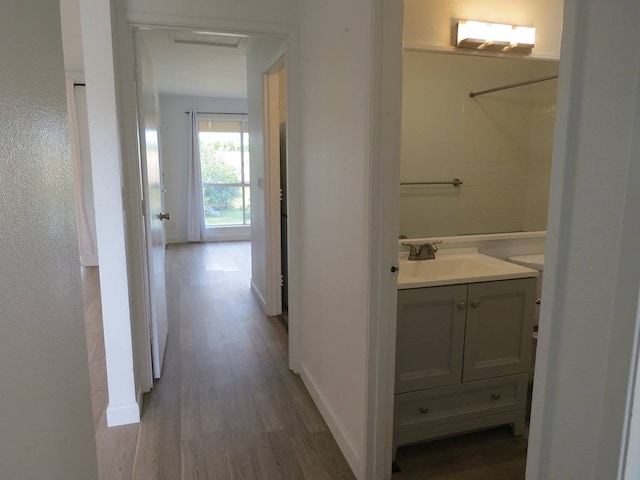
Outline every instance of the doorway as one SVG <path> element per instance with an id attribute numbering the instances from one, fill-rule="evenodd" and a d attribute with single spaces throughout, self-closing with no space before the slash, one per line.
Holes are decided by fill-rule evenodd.
<path id="1" fill-rule="evenodd" d="M 165 199 L 165 210 L 171 214 L 165 231 L 168 244 L 196 241 L 235 241 L 251 239 L 251 290 L 265 313 L 269 315 L 281 315 L 282 268 L 280 176 L 280 152 L 287 148 L 286 141 L 274 143 L 273 148 L 279 149 L 275 172 L 267 149 L 271 147 L 266 130 L 267 116 L 265 110 L 263 76 L 273 65 L 275 59 L 281 58 L 279 100 L 278 115 L 286 119 L 286 89 L 284 64 L 286 36 L 267 36 L 250 33 L 231 33 L 227 31 L 191 32 L 164 27 L 150 28 L 134 28 L 146 46 L 153 68 L 159 124 L 159 147 L 162 159 L 162 193 Z M 274 249 L 277 244 L 278 259 L 268 253 Z M 197 231 L 195 239 L 191 234 L 194 224 Z M 277 216 L 273 214 L 273 203 L 277 204 Z M 283 133 L 286 140 L 287 126 L 283 123 Z M 282 157 L 286 169 L 286 152 Z"/>
<path id="2" fill-rule="evenodd" d="M 443 57 L 442 52 L 451 53 L 455 49 L 451 45 L 450 31 L 446 31 L 447 35 L 442 35 L 438 38 L 438 32 L 443 32 L 446 30 L 433 25 L 416 25 L 421 22 L 425 23 L 442 22 L 446 25 L 450 23 L 453 28 L 453 19 L 463 12 L 456 12 L 456 14 L 448 15 L 438 19 L 438 13 L 434 11 L 429 12 L 429 5 L 417 2 L 412 2 L 408 0 L 404 2 L 405 11 L 404 16 L 405 20 L 409 19 L 409 22 L 405 22 L 404 29 L 405 36 L 404 41 L 404 47 L 415 50 L 415 52 L 422 50 L 430 50 L 432 55 Z M 391 90 L 390 94 L 388 89 L 385 96 L 384 87 L 379 87 L 383 90 L 382 97 L 385 98 L 392 97 L 391 101 L 387 103 L 381 101 L 381 108 L 387 108 L 386 114 L 390 109 L 392 114 L 396 114 L 398 116 L 397 120 L 404 122 L 405 118 L 402 116 L 402 112 L 394 111 L 394 105 L 389 105 L 395 101 L 397 102 L 396 109 L 402 103 L 397 99 L 398 91 L 402 91 L 402 79 L 394 78 L 394 74 L 388 74 L 385 72 L 386 78 L 391 78 L 388 84 L 395 87 L 396 91 Z M 402 70 L 402 56 L 401 43 L 399 40 L 397 44 L 393 46 L 397 49 L 391 53 L 385 52 L 383 56 L 387 55 L 388 64 L 383 59 L 383 64 L 386 64 L 385 70 L 390 70 L 390 65 L 397 68 L 400 73 Z M 403 29 L 402 22 L 398 17 L 398 9 L 389 8 L 391 14 L 386 18 L 390 18 L 389 25 L 393 26 L 388 28 L 391 33 L 391 37 L 396 38 Z M 441 175 L 445 169 L 438 167 L 430 168 L 430 174 L 433 178 L 425 176 L 419 179 L 427 182 L 433 179 L 433 181 L 448 180 L 446 173 L 441 179 Z M 461 90 L 458 94 L 456 105 L 459 114 L 465 110 L 468 93 Z M 433 155 L 443 158 L 443 165 L 446 163 L 454 163 L 455 157 L 453 150 L 442 147 L 449 153 L 449 156 L 445 155 Z M 444 91 L 448 88 L 454 88 L 453 82 L 449 82 L 443 89 L 438 90 L 437 88 L 433 89 L 439 95 L 438 100 L 444 96 Z M 427 159 L 430 154 L 435 152 L 438 148 L 443 146 L 440 143 L 430 150 L 424 152 L 422 160 Z M 411 236 L 429 238 L 430 236 L 447 235 L 439 232 L 434 232 L 421 235 L 412 234 Z M 401 138 L 393 139 L 397 141 L 398 152 L 404 150 L 402 154 L 406 154 L 406 149 L 400 147 L 404 145 Z M 448 195 L 450 200 L 455 195 L 449 190 L 443 190 L 443 195 Z M 461 137 L 463 134 L 460 129 L 455 129 L 450 132 Z M 396 187 L 383 186 L 382 188 L 388 196 L 392 188 Z M 430 119 L 435 123 L 441 121 L 441 117 L 435 115 Z M 417 128 L 415 132 L 421 132 L 424 137 L 427 134 L 428 130 Z M 426 109 L 422 108 L 423 119 L 428 119 L 429 115 L 424 115 Z M 423 81 L 422 88 L 425 90 L 431 90 Z M 419 211 L 429 211 L 440 211 L 436 208 L 431 210 L 423 209 Z M 450 220 L 454 217 L 450 214 L 447 218 L 443 218 L 443 220 Z M 432 198 L 437 195 L 430 190 L 429 194 Z M 427 220 L 433 220 L 434 215 L 423 215 L 426 217 L 432 217 Z M 398 244 L 396 239 L 396 251 L 395 255 L 397 259 Z M 436 142 L 442 142 L 443 138 L 441 135 Z M 479 55 L 475 54 L 471 58 L 478 59 Z M 411 52 L 412 55 L 417 56 L 422 54 Z M 390 379 L 394 377 L 393 373 L 389 372 Z M 471 182 L 467 182 L 465 186 L 471 186 Z M 393 412 L 393 407 L 389 406 L 389 411 Z M 558 48 L 560 35 L 558 30 Z M 414 191 L 412 201 L 417 194 Z M 524 469 L 524 461 L 520 468 Z M 403 176 L 402 181 L 408 181 Z M 397 233 L 407 233 L 401 230 Z M 388 418 L 389 424 L 391 424 L 391 418 Z M 414 160 L 414 164 L 418 165 L 418 162 Z M 381 82 L 385 82 L 385 76 Z M 390 156 L 387 160 L 392 161 Z M 560 13 L 563 6 L 560 6 Z M 423 38 L 418 38 L 421 34 Z M 507 258 L 507 254 L 502 258 Z M 495 86 L 490 84 L 488 87 Z M 382 165 L 381 169 L 386 168 Z M 399 17 L 402 18 L 401 12 Z M 429 45 L 428 49 L 425 45 Z M 433 53 L 434 50 L 438 53 Z M 420 166 L 425 166 L 421 163 Z M 394 100 L 393 95 L 396 96 Z M 405 172 L 403 167 L 403 174 Z M 395 311 L 393 314 L 395 318 Z M 370 336 L 370 343 L 372 337 Z"/>

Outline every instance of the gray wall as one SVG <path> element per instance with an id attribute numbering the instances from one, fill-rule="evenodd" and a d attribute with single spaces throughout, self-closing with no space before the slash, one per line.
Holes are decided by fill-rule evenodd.
<path id="1" fill-rule="evenodd" d="M 67 122 L 63 61 L 58 1 L 25 0 L 4 5 L 0 23 L 3 39 L 0 48 L 3 67 L 0 71 L 0 132 L 0 210 L 3 216 L 0 226 L 0 439 L 0 477 L 13 480 L 45 478 L 55 480 L 89 480 L 97 478 L 96 456 L 91 409 L 86 342 L 83 315 Z"/>

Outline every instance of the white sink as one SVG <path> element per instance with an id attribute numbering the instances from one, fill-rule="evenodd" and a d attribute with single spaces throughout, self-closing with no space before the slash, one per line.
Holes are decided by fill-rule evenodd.
<path id="1" fill-rule="evenodd" d="M 413 260 L 401 259 L 398 281 L 398 289 L 405 289 L 479 282 L 523 278 L 538 277 L 538 271 L 478 253 L 476 249 L 461 249 L 462 251 L 453 250 L 436 253 L 436 260 Z"/>

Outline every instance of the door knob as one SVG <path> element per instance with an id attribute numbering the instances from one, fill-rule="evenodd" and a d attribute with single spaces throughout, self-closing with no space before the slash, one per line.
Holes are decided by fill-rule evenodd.
<path id="1" fill-rule="evenodd" d="M 159 213 L 157 216 L 158 219 L 161 220 L 170 220 L 171 218 L 170 213 Z"/>

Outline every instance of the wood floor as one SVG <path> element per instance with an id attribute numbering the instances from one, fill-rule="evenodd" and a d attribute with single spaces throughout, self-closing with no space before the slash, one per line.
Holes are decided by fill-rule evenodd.
<path id="1" fill-rule="evenodd" d="M 142 424 L 106 429 L 104 412 L 107 402 L 106 378 L 97 268 L 83 269 L 87 331 L 100 480 L 152 480 L 281 479 L 334 480 L 355 478 L 300 379 L 288 370 L 286 331 L 280 319 L 264 317 L 250 291 L 250 246 L 248 242 L 172 245 L 167 250 L 167 282 L 169 334 L 162 378 L 144 398 Z M 393 480 L 523 480 L 527 441 L 524 437 L 514 438 L 506 427 L 399 449 L 397 459 L 402 471 L 393 475 Z"/>
<path id="2" fill-rule="evenodd" d="M 286 331 L 278 319 L 265 317 L 250 292 L 250 244 L 246 242 L 171 245 L 167 251 L 167 290 L 170 327 L 162 379 L 156 383 L 153 392 L 145 398 L 138 448 L 133 473 L 133 480 L 242 479 L 350 479 L 354 478 L 336 443 L 299 378 L 288 370 Z"/>
<path id="3" fill-rule="evenodd" d="M 139 424 L 108 428 L 106 424 L 106 408 L 108 399 L 104 342 L 99 276 L 97 267 L 82 268 L 82 278 L 85 319 L 89 364 L 93 414 L 98 461 L 99 480 L 131 480 L 139 429 Z"/>

